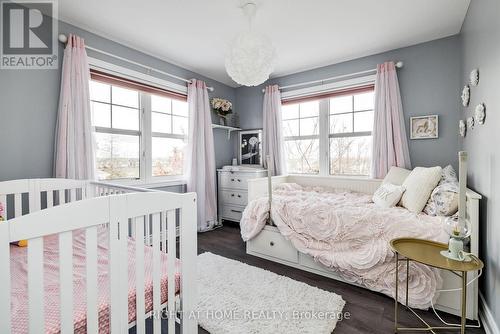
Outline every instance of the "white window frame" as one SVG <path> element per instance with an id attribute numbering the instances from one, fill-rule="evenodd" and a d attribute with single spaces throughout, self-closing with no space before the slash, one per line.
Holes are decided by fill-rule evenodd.
<path id="1" fill-rule="evenodd" d="M 299 174 L 289 173 L 293 175 L 313 175 L 343 178 L 355 178 L 366 179 L 370 176 L 358 175 L 330 174 L 330 138 L 337 137 L 343 137 L 367 134 L 367 132 L 354 132 L 343 134 L 330 134 L 330 113 L 329 98 L 318 99 L 319 103 L 319 166 L 319 174 L 301 173 Z M 281 95 L 283 100 L 305 97 L 322 94 L 334 93 L 338 91 L 349 89 L 353 89 L 375 83 L 376 75 L 370 75 L 357 78 L 340 81 L 328 84 L 284 92 Z M 309 139 L 317 136 L 297 136 L 293 137 L 287 137 L 288 140 L 299 139 Z"/>
<path id="2" fill-rule="evenodd" d="M 121 185 L 140 186 L 148 188 L 175 186 L 186 184 L 185 175 L 159 176 L 152 176 L 152 140 L 153 134 L 151 128 L 151 120 L 152 116 L 151 103 L 151 93 L 139 92 L 139 110 L 140 112 L 139 131 L 131 130 L 114 129 L 95 127 L 95 132 L 118 134 L 135 135 L 139 134 L 140 138 L 139 173 L 139 179 L 126 178 L 122 179 L 102 180 L 102 181 Z M 181 94 L 187 94 L 187 87 L 180 85 L 146 74 L 132 70 L 94 58 L 89 57 L 89 68 L 142 83 L 151 85 Z M 184 136 L 175 134 L 154 133 L 154 137 L 179 138 L 185 138 Z"/>

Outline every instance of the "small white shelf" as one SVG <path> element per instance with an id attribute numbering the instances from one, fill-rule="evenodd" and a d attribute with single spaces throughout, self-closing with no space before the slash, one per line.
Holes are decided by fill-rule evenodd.
<path id="1" fill-rule="evenodd" d="M 227 126 L 216 124 L 212 124 L 212 128 L 215 129 L 221 129 L 227 131 L 227 138 L 229 141 L 231 133 L 231 132 L 235 131 L 239 131 L 242 129 L 238 128 L 229 126 Z"/>

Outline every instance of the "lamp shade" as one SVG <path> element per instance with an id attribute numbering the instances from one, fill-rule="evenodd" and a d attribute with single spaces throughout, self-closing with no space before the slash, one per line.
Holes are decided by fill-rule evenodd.
<path id="1" fill-rule="evenodd" d="M 225 63 L 226 70 L 230 77 L 237 83 L 246 86 L 257 86 L 263 83 L 268 79 L 274 68 L 275 50 L 270 40 L 265 36 L 257 32 L 249 31 L 241 34 L 234 40 L 226 56 Z"/>

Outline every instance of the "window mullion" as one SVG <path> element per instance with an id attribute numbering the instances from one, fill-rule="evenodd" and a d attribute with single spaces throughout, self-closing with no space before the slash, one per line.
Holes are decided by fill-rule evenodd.
<path id="1" fill-rule="evenodd" d="M 151 183 L 152 179 L 152 147 L 151 124 L 152 115 L 151 108 L 151 98 L 150 94 L 141 93 L 141 127 L 142 133 L 141 140 L 142 144 L 141 165 L 141 179 L 146 183 Z"/>
<path id="2" fill-rule="evenodd" d="M 329 99 L 323 99 L 319 101 L 319 175 L 323 176 L 327 176 L 329 173 Z"/>

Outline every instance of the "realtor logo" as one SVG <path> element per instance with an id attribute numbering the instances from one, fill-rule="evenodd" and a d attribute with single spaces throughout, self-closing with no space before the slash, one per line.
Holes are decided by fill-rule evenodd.
<path id="1" fill-rule="evenodd" d="M 0 68 L 5 69 L 54 69 L 58 67 L 57 23 L 57 7 L 55 1 L 14 1 L 0 0 L 1 33 L 0 54 L 1 59 Z"/>

